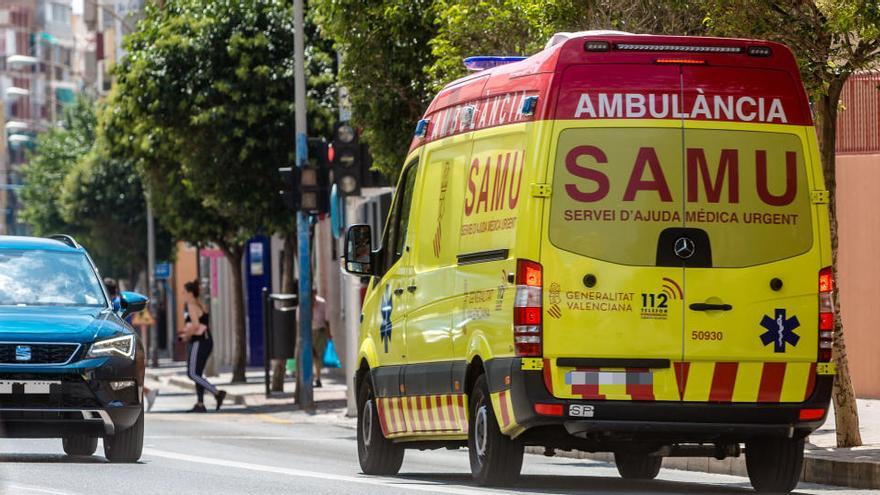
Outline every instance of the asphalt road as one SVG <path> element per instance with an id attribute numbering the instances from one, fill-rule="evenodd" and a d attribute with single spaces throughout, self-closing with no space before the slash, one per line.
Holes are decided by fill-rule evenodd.
<path id="1" fill-rule="evenodd" d="M 22 440 L 0 439 L 0 494 L 94 495 L 99 494 L 197 494 L 202 495 L 304 493 L 308 494 L 427 493 L 472 495 L 485 493 L 708 494 L 753 494 L 746 478 L 663 469 L 655 482 L 634 482 L 621 480 L 612 465 L 590 461 L 527 455 L 521 481 L 510 490 L 481 489 L 470 482 L 467 451 L 407 451 L 401 474 L 396 477 L 370 477 L 360 474 L 356 456 L 355 433 L 351 428 L 337 425 L 329 416 L 306 418 L 301 414 L 228 408 L 225 412 L 194 415 L 181 413 L 193 404 L 193 396 L 185 393 L 173 394 L 166 389 L 147 418 L 145 448 L 140 464 L 109 465 L 100 454 L 85 459 L 64 456 L 60 440 Z M 802 484 L 797 493 L 867 494 L 872 491 Z"/>

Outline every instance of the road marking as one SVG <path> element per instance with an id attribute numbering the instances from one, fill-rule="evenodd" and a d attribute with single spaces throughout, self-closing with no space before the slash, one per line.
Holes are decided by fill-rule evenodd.
<path id="1" fill-rule="evenodd" d="M 18 493 L 22 491 L 39 493 L 53 495 L 74 495 L 73 492 L 65 492 L 28 485 L 0 482 L 0 488 L 11 490 L 9 493 Z"/>
<path id="2" fill-rule="evenodd" d="M 148 448 L 144 448 L 144 454 L 153 456 L 182 461 L 284 475 L 295 477 L 310 478 L 360 484 L 396 488 L 424 492 L 444 493 L 458 495 L 470 495 L 491 493 L 495 494 L 502 493 L 512 494 L 517 492 L 493 490 L 488 490 L 466 487 L 451 487 L 423 480 L 413 480 L 411 485 L 407 480 L 396 478 L 339 475 L 331 473 L 288 468 L 196 456 Z"/>
<path id="3" fill-rule="evenodd" d="M 279 424 L 293 424 L 293 421 L 277 418 L 268 414 L 257 414 L 256 417 L 266 422 L 274 423 Z"/>

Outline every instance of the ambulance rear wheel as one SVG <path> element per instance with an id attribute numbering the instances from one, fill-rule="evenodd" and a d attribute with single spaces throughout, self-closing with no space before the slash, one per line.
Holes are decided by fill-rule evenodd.
<path id="1" fill-rule="evenodd" d="M 371 475 L 392 475 L 398 473 L 402 464 L 404 455 L 404 449 L 385 438 L 380 425 L 377 406 L 371 378 L 367 374 L 358 390 L 358 409 L 357 438 L 359 462 L 363 473 Z"/>
<path id="2" fill-rule="evenodd" d="M 642 480 L 649 480 L 653 479 L 658 475 L 662 462 L 662 457 L 658 456 L 650 456 L 646 454 L 619 453 L 615 452 L 614 456 L 617 469 L 621 477 L 625 479 Z"/>
<path id="3" fill-rule="evenodd" d="M 800 480 L 804 456 L 804 439 L 796 440 L 782 438 L 769 438 L 746 442 L 746 465 L 749 478 L 754 489 L 759 492 L 788 493 L 794 489 Z"/>
<path id="4" fill-rule="evenodd" d="M 523 461 L 524 445 L 522 441 L 514 439 L 502 434 L 493 409 L 485 375 L 481 375 L 475 383 L 470 400 L 468 446 L 471 469 L 474 479 L 481 485 L 504 485 L 513 483 L 519 477 Z"/>

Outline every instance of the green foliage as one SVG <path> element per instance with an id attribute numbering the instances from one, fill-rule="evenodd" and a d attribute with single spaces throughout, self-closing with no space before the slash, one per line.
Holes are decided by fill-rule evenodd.
<path id="1" fill-rule="evenodd" d="M 96 143 L 96 107 L 92 100 L 82 96 L 65 111 L 61 127 L 52 128 L 38 137 L 35 151 L 24 168 L 25 180 L 22 197 L 24 202 L 23 217 L 37 235 L 67 233 L 75 236 L 89 251 L 104 275 L 134 281 L 139 273 L 146 268 L 146 233 L 145 204 L 140 178 L 134 169 L 125 162 L 110 159 L 102 154 Z M 159 257 L 168 257 L 170 250 L 170 238 L 159 227 L 157 250 Z"/>
<path id="2" fill-rule="evenodd" d="M 343 59 L 338 82 L 349 90 L 355 123 L 370 146 L 376 168 L 393 178 L 397 175 L 407 152 L 415 125 L 433 96 L 433 88 L 423 71 L 435 61 L 428 44 L 438 29 L 434 24 L 435 10 L 433 0 L 314 0 L 309 3 L 310 15 L 320 28 L 322 34 L 333 40 Z"/>
<path id="3" fill-rule="evenodd" d="M 274 232 L 290 228 L 290 216 L 276 196 L 281 187 L 277 168 L 289 165 L 294 161 L 294 119 L 293 34 L 292 11 L 288 2 L 276 1 L 257 2 L 176 0 L 148 9 L 146 18 L 127 41 L 128 56 L 117 68 L 117 86 L 110 98 L 110 111 L 102 123 L 102 130 L 118 155 L 132 157 L 148 179 L 158 213 L 176 237 L 195 243 L 215 243 L 223 249 L 235 249 L 259 231 Z M 310 134 L 331 132 L 331 117 L 335 109 L 332 57 L 321 49 L 321 43 L 309 43 Z"/>
<path id="4" fill-rule="evenodd" d="M 21 215 L 24 222 L 30 225 L 35 235 L 43 236 L 55 233 L 67 233 L 79 235 L 79 229 L 65 221 L 61 213 L 60 196 L 59 192 L 66 176 L 80 158 L 92 148 L 95 138 L 96 117 L 93 102 L 80 95 L 75 103 L 65 109 L 61 126 L 52 128 L 36 137 L 35 151 L 30 154 L 27 164 L 22 167 L 24 185 L 21 191 L 21 197 L 23 204 Z"/>

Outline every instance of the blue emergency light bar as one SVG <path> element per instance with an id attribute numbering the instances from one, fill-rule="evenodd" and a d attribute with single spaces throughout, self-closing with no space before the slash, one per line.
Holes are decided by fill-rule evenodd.
<path id="1" fill-rule="evenodd" d="M 480 71 L 515 62 L 523 61 L 527 57 L 515 56 L 473 56 L 464 59 L 464 64 L 467 69 L 471 71 Z"/>

